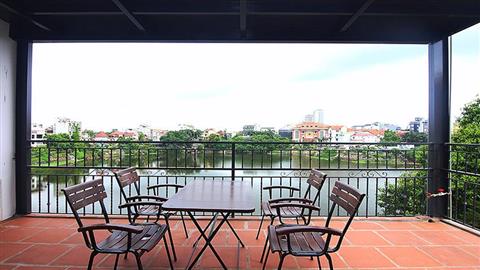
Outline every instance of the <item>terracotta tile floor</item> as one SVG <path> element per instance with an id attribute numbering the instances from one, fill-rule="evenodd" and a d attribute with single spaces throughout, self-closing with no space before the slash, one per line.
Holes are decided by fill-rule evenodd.
<path id="1" fill-rule="evenodd" d="M 429 223 L 415 219 L 400 218 L 402 219 L 355 219 L 339 252 L 332 256 L 336 269 L 480 269 L 480 237 L 443 223 Z M 42 217 L 21 217 L 8 220 L 0 223 L 0 270 L 7 269 L 25 270 L 42 269 L 66 269 L 70 270 L 85 269 L 88 261 L 89 251 L 86 247 L 80 234 L 76 232 L 76 224 L 72 218 Z M 237 244 L 231 231 L 223 227 L 214 243 L 216 248 L 228 266 L 235 269 L 238 264 L 241 269 L 261 269 L 259 261 L 265 237 L 265 230 L 258 241 L 254 238 L 259 221 L 255 219 L 236 219 L 231 222 L 248 247 L 240 249 L 238 258 Z M 178 260 L 174 265 L 180 269 L 184 269 L 192 250 L 193 237 L 198 235 L 193 226 L 188 224 L 191 239 L 185 239 L 180 221 L 173 220 L 173 234 Z M 141 258 L 145 269 L 164 269 L 168 266 L 163 245 L 161 244 Z M 284 269 L 317 269 L 316 261 L 305 258 L 296 258 L 288 256 L 284 264 Z M 214 269 L 220 266 L 209 249 L 197 264 L 196 269 Z M 98 255 L 94 263 L 94 269 L 112 269 L 115 258 L 111 255 Z M 129 256 L 127 260 L 120 259 L 120 269 L 136 269 L 133 256 Z M 268 269 L 275 268 L 278 261 L 276 254 L 269 257 Z M 324 219 L 315 219 L 314 224 L 320 225 L 324 224 Z M 122 219 L 114 219 L 112 223 L 127 223 Z M 333 225 L 341 225 L 343 220 L 336 220 Z M 326 268 L 328 263 L 322 257 L 322 265 Z M 95 223 L 100 222 L 92 218 L 89 222 Z"/>

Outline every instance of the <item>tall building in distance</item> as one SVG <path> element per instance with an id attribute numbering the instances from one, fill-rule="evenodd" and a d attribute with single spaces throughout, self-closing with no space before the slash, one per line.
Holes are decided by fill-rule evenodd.
<path id="1" fill-rule="evenodd" d="M 305 122 L 313 122 L 313 114 L 307 114 L 306 116 L 305 114 L 304 121 Z"/>
<path id="2" fill-rule="evenodd" d="M 409 130 L 412 132 L 428 133 L 428 120 L 421 117 L 415 117 L 414 121 L 411 121 L 409 124 Z"/>
<path id="3" fill-rule="evenodd" d="M 313 122 L 320 123 L 320 124 L 324 124 L 324 113 L 323 109 L 318 109 L 313 112 Z"/>

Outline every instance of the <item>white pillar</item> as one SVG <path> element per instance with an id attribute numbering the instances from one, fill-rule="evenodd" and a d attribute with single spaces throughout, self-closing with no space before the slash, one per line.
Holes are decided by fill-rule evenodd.
<path id="1" fill-rule="evenodd" d="M 14 215 L 16 210 L 15 205 L 16 198 L 15 197 L 16 192 L 15 185 L 15 162 L 14 158 L 15 142 L 15 100 L 16 78 L 16 42 L 9 38 L 9 24 L 0 19 L 0 220 L 6 219 Z"/>

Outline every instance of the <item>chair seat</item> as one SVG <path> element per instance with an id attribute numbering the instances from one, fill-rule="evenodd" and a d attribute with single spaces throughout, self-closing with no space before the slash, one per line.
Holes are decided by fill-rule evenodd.
<path id="1" fill-rule="evenodd" d="M 149 216 L 153 216 L 158 215 L 159 209 L 159 207 L 155 205 L 143 205 L 145 206 L 138 207 L 137 210 L 137 214 L 140 215 Z"/>
<path id="2" fill-rule="evenodd" d="M 154 216 L 158 215 L 159 207 L 154 205 L 144 205 L 146 206 L 142 206 L 137 209 L 137 214 L 143 216 Z M 176 214 L 176 211 L 161 211 L 161 215 L 170 217 L 171 216 Z"/>
<path id="3" fill-rule="evenodd" d="M 281 207 L 280 210 L 282 217 L 286 218 L 290 217 L 292 218 L 301 217 L 302 215 L 302 209 L 297 207 Z M 277 211 L 276 209 L 272 209 L 269 202 L 262 202 L 261 207 L 262 211 L 265 216 L 276 217 L 277 215 Z"/>
<path id="4" fill-rule="evenodd" d="M 291 250 L 288 249 L 288 244 L 286 235 L 277 235 L 276 230 L 277 226 L 271 225 L 268 228 L 268 239 L 272 252 L 276 252 L 289 253 L 296 256 L 317 256 L 324 253 L 325 246 L 325 242 L 322 237 L 323 233 L 314 232 L 292 233 L 290 234 L 290 238 Z"/>
<path id="5" fill-rule="evenodd" d="M 162 239 L 167 229 L 166 225 L 153 224 L 138 225 L 144 228 L 143 231 L 137 234 L 132 234 L 131 245 L 131 250 L 135 250 L 144 252 L 149 251 L 155 247 L 158 242 Z M 126 251 L 128 238 L 128 233 L 124 231 L 113 231 L 113 233 L 104 240 L 98 244 L 99 248 L 105 251 L 109 250 L 114 253 L 121 253 Z"/>

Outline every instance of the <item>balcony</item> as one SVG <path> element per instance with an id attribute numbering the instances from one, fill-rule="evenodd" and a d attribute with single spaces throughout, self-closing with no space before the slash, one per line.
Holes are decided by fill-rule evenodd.
<path id="1" fill-rule="evenodd" d="M 479 145 L 449 144 L 451 88 L 450 36 L 480 21 L 480 10 L 476 0 L 442 0 L 419 4 L 414 1 L 361 1 L 351 0 L 323 3 L 308 1 L 210 1 L 200 4 L 194 1 L 183 1 L 170 3 L 122 0 L 108 4 L 98 1 L 77 4 L 0 0 L 1 31 L 4 59 L 2 77 L 2 106 L 0 135 L 2 166 L 0 213 L 1 219 L 16 215 L 27 215 L 0 222 L 0 269 L 84 269 L 88 253 L 75 230 L 74 219 L 56 216 L 71 216 L 60 191 L 63 187 L 100 177 L 109 188 L 108 211 L 126 223 L 117 207 L 121 200 L 111 174 L 112 170 L 132 166 L 140 167 L 143 185 L 156 182 L 185 183 L 192 181 L 232 179 L 249 182 L 255 189 L 257 206 L 268 196 L 260 188 L 265 184 L 292 185 L 304 190 L 305 172 L 312 168 L 318 168 L 328 173 L 329 177 L 319 203 L 322 209 L 313 223 L 321 224 L 328 202 L 325 198 L 335 181 L 344 181 L 368 194 L 347 236 L 346 245 L 334 259 L 337 268 L 427 269 L 478 269 L 479 237 L 458 229 L 475 230 L 479 228 Z M 377 144 L 265 144 L 257 146 L 232 143 L 162 142 L 124 144 L 116 142 L 54 142 L 32 149 L 31 133 L 32 107 L 32 42 L 66 42 L 64 41 L 189 42 L 311 42 L 428 44 L 429 82 L 429 143 L 403 147 Z M 232 222 L 244 235 L 249 247 L 242 249 L 241 260 L 227 262 L 229 266 L 244 268 L 258 268 L 258 254 L 263 241 L 254 239 L 254 229 L 258 224 L 257 212 L 249 216 L 236 216 Z M 163 251 L 161 245 L 147 258 L 146 265 L 152 269 L 166 267 L 158 257 Z M 224 237 L 218 239 L 221 252 L 233 253 L 229 231 L 222 231 Z M 287 258 L 286 268 L 313 268 L 311 261 Z M 95 263 L 98 268 L 111 268 L 112 258 L 99 256 Z M 444 222 L 429 223 L 415 217 L 427 214 L 439 218 Z M 207 253 L 201 261 L 201 268 L 217 267 Z M 192 243 L 175 236 L 178 246 L 189 250 Z M 97 215 L 99 210 L 94 207 L 85 211 L 84 215 Z M 341 222 L 345 213 L 337 212 L 336 222 Z M 182 234 L 177 221 L 174 232 L 178 236 Z M 178 263 L 179 268 L 186 265 L 183 257 Z M 281 192 L 273 196 L 287 195 Z"/>
<path id="2" fill-rule="evenodd" d="M 429 223 L 415 218 L 359 218 L 354 221 L 339 252 L 333 255 L 335 269 L 478 269 L 480 262 L 478 255 L 480 248 L 480 238 L 474 235 L 442 222 Z M 73 218 L 33 217 L 20 217 L 0 223 L 0 269 L 85 269 L 88 262 L 89 251 L 86 247 L 80 234 L 76 232 L 77 226 Z M 225 261 L 228 267 L 234 269 L 261 269 L 260 256 L 265 238 L 265 233 L 256 241 L 255 236 L 259 223 L 258 219 L 250 217 L 235 218 L 232 224 L 247 245 L 246 249 L 240 248 L 240 257 L 237 261 L 237 242 L 230 230 L 222 229 L 213 243 Z M 198 234 L 191 222 L 187 223 L 191 237 L 186 240 L 181 223 L 178 219 L 173 225 L 173 236 L 179 259 L 174 266 L 185 269 L 192 249 L 192 243 Z M 163 245 L 160 245 L 142 258 L 146 269 L 168 269 L 166 260 Z M 317 268 L 316 261 L 305 258 L 295 258 L 288 255 L 283 269 Z M 220 267 L 212 253 L 208 250 L 201 259 L 198 269 L 211 269 Z M 94 269 L 112 269 L 115 255 L 99 256 L 94 261 Z M 120 259 L 121 269 L 137 269 L 133 256 L 129 256 L 127 260 Z M 278 261 L 277 256 L 271 256 L 267 269 L 276 268 Z M 324 223 L 323 218 L 316 218 L 313 223 L 320 226 Z M 113 223 L 126 223 L 126 220 L 116 219 Z M 322 266 L 327 267 L 327 262 L 322 258 Z M 341 218 L 336 218 L 335 223 L 343 222 Z M 92 219 L 92 223 L 98 223 L 98 220 Z"/>
<path id="3" fill-rule="evenodd" d="M 367 195 L 347 236 L 346 246 L 333 259 L 337 269 L 372 269 L 420 267 L 424 269 L 459 267 L 474 269 L 480 265 L 476 254 L 480 247 L 480 237 L 448 224 L 449 220 L 468 228 L 479 228 L 478 187 L 478 145 L 447 144 L 453 165 L 448 171 L 451 184 L 450 215 L 444 217 L 445 222 L 429 222 L 424 218 L 428 201 L 441 194 L 427 194 L 426 186 L 429 176 L 428 158 L 436 153 L 432 144 L 324 143 L 265 142 L 261 143 L 207 142 L 46 141 L 30 141 L 32 190 L 31 199 L 32 217 L 24 217 L 2 222 L 0 228 L 3 253 L 0 264 L 7 269 L 20 265 L 20 269 L 57 267 L 61 269 L 73 269 L 87 265 L 88 252 L 80 236 L 75 230 L 76 224 L 68 208 L 60 190 L 71 185 L 97 178 L 102 178 L 108 193 L 107 210 L 116 217 L 114 223 L 126 223 L 125 213 L 116 208 L 122 201 L 112 170 L 134 166 L 141 172 L 141 190 L 148 195 L 147 185 L 163 183 L 185 184 L 193 181 L 233 179 L 250 183 L 254 187 L 257 212 L 247 216 L 237 215 L 232 222 L 248 246 L 241 250 L 239 260 L 231 259 L 226 261 L 228 267 L 246 269 L 260 269 L 259 257 L 265 238 L 265 229 L 258 241 L 254 238 L 259 225 L 260 203 L 268 199 L 269 194 L 261 187 L 272 184 L 298 187 L 301 195 L 306 188 L 306 179 L 311 168 L 318 168 L 328 174 L 327 182 L 321 193 L 318 203 L 321 209 L 312 224 L 322 226 L 329 205 L 328 196 L 335 181 L 341 181 L 356 187 Z M 181 259 L 175 264 L 179 267 L 186 267 L 194 237 L 184 238 L 180 221 L 176 219 L 173 227 L 175 244 Z M 226 258 L 237 258 L 237 245 L 231 232 L 223 228 L 215 244 Z M 167 267 L 166 262 L 159 259 L 164 252 L 161 245 L 145 258 L 144 265 L 151 269 Z M 316 261 L 290 257 L 285 263 L 289 269 L 315 267 Z M 211 252 L 201 258 L 200 269 L 219 267 Z M 98 269 L 112 267 L 113 256 L 102 256 L 94 263 Z M 99 214 L 99 209 L 93 206 L 82 213 L 86 216 Z M 338 211 L 334 222 L 342 223 L 345 213 Z M 199 236 L 191 222 L 186 222 L 192 236 Z M 47 248 L 51 251 L 37 258 L 34 253 Z M 121 262 L 127 266 L 135 266 L 134 259 Z M 273 197 L 288 196 L 287 191 L 279 191 Z M 276 260 L 271 260 L 268 267 L 276 267 Z M 78 252 L 84 256 L 70 256 Z M 161 196 L 168 196 L 168 190 Z"/>

